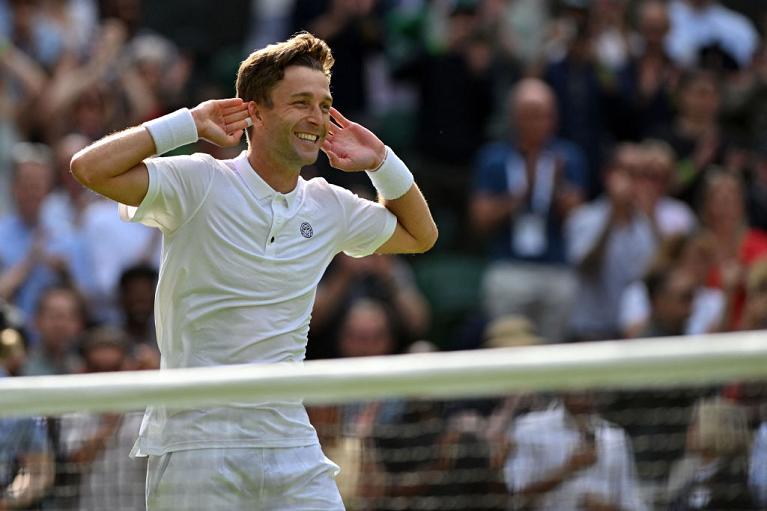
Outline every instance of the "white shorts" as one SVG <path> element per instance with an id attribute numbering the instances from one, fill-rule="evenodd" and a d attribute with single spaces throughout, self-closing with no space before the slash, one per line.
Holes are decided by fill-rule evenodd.
<path id="1" fill-rule="evenodd" d="M 334 478 L 341 471 L 337 465 L 325 457 L 319 445 L 291 448 L 244 448 L 204 449 L 177 451 L 160 456 L 150 456 L 147 469 L 146 498 L 148 511 L 243 510 L 284 511 L 337 510 L 344 511 L 344 506 Z"/>

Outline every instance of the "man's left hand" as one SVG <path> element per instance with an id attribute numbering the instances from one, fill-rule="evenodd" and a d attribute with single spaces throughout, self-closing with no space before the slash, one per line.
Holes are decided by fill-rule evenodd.
<path id="1" fill-rule="evenodd" d="M 336 108 L 331 108 L 330 113 L 332 120 L 328 126 L 328 132 L 321 148 L 328 158 L 333 167 L 346 172 L 356 172 L 377 169 L 383 161 L 386 155 L 386 148 L 382 141 L 374 134 L 362 125 L 348 120 Z"/>

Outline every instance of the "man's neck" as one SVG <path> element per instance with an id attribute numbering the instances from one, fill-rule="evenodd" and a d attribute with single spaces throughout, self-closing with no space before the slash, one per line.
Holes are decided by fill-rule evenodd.
<path id="1" fill-rule="evenodd" d="M 534 140 L 536 141 L 524 140 L 520 138 L 516 140 L 517 150 L 523 155 L 527 158 L 533 159 L 537 159 L 542 152 L 546 144 L 546 141 L 542 141 Z"/>
<path id="2" fill-rule="evenodd" d="M 255 148 L 251 145 L 248 150 L 248 161 L 257 174 L 274 190 L 281 193 L 288 193 L 295 189 L 301 169 L 288 167 L 283 163 L 277 161 L 269 151 Z"/>

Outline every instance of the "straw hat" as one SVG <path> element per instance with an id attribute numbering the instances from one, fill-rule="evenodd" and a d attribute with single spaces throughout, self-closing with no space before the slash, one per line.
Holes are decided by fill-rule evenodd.
<path id="1" fill-rule="evenodd" d="M 535 333 L 535 329 L 531 321 L 522 316 L 516 315 L 507 315 L 499 318 L 491 322 L 485 329 L 485 340 L 483 344 L 483 348 L 500 348 L 535 345 L 543 343 L 543 339 Z"/>

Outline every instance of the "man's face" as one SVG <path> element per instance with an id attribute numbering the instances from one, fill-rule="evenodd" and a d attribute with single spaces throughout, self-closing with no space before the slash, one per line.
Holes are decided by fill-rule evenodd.
<path id="1" fill-rule="evenodd" d="M 286 69 L 284 77 L 274 88 L 271 93 L 272 107 L 259 106 L 260 119 L 254 119 L 256 123 L 253 133 L 254 140 L 261 138 L 260 148 L 265 146 L 277 163 L 300 168 L 316 161 L 322 143 L 326 135 L 332 99 L 329 88 L 329 81 L 322 71 L 302 66 L 291 66 Z"/>
<path id="2" fill-rule="evenodd" d="M 36 318 L 36 325 L 43 343 L 53 350 L 64 349 L 83 331 L 83 323 L 76 297 L 65 291 L 55 291 L 46 296 Z"/>
<path id="3" fill-rule="evenodd" d="M 540 96 L 520 99 L 517 103 L 514 113 L 514 121 L 518 130 L 518 135 L 523 145 L 539 146 L 544 144 L 552 135 L 556 128 L 556 114 L 554 106 L 547 97 Z"/>
<path id="4" fill-rule="evenodd" d="M 656 312 L 659 321 L 663 323 L 668 329 L 683 333 L 685 325 L 692 311 L 695 289 L 695 283 L 694 279 L 688 272 L 680 271 L 676 271 L 670 276 L 665 288 L 658 298 L 658 304 Z"/>
<path id="5" fill-rule="evenodd" d="M 116 346 L 111 346 L 106 344 L 91 348 L 85 355 L 85 360 L 86 372 L 92 373 L 101 372 L 115 372 L 120 371 L 124 368 L 125 358 L 125 352 L 120 348 Z"/>
<path id="6" fill-rule="evenodd" d="M 394 343 L 386 314 L 382 309 L 353 309 L 343 325 L 339 339 L 339 349 L 342 356 L 349 357 L 378 356 L 390 354 L 394 348 Z"/>
<path id="7" fill-rule="evenodd" d="M 52 169 L 40 164 L 31 162 L 23 162 L 18 165 L 13 186 L 13 192 L 18 212 L 25 222 L 32 224 L 36 223 L 40 209 L 45 198 L 52 188 Z"/>
<path id="8" fill-rule="evenodd" d="M 148 278 L 138 278 L 129 281 L 121 293 L 120 300 L 123 311 L 130 321 L 139 323 L 148 321 L 153 311 L 154 305 L 154 301 L 155 285 L 154 281 Z"/>

